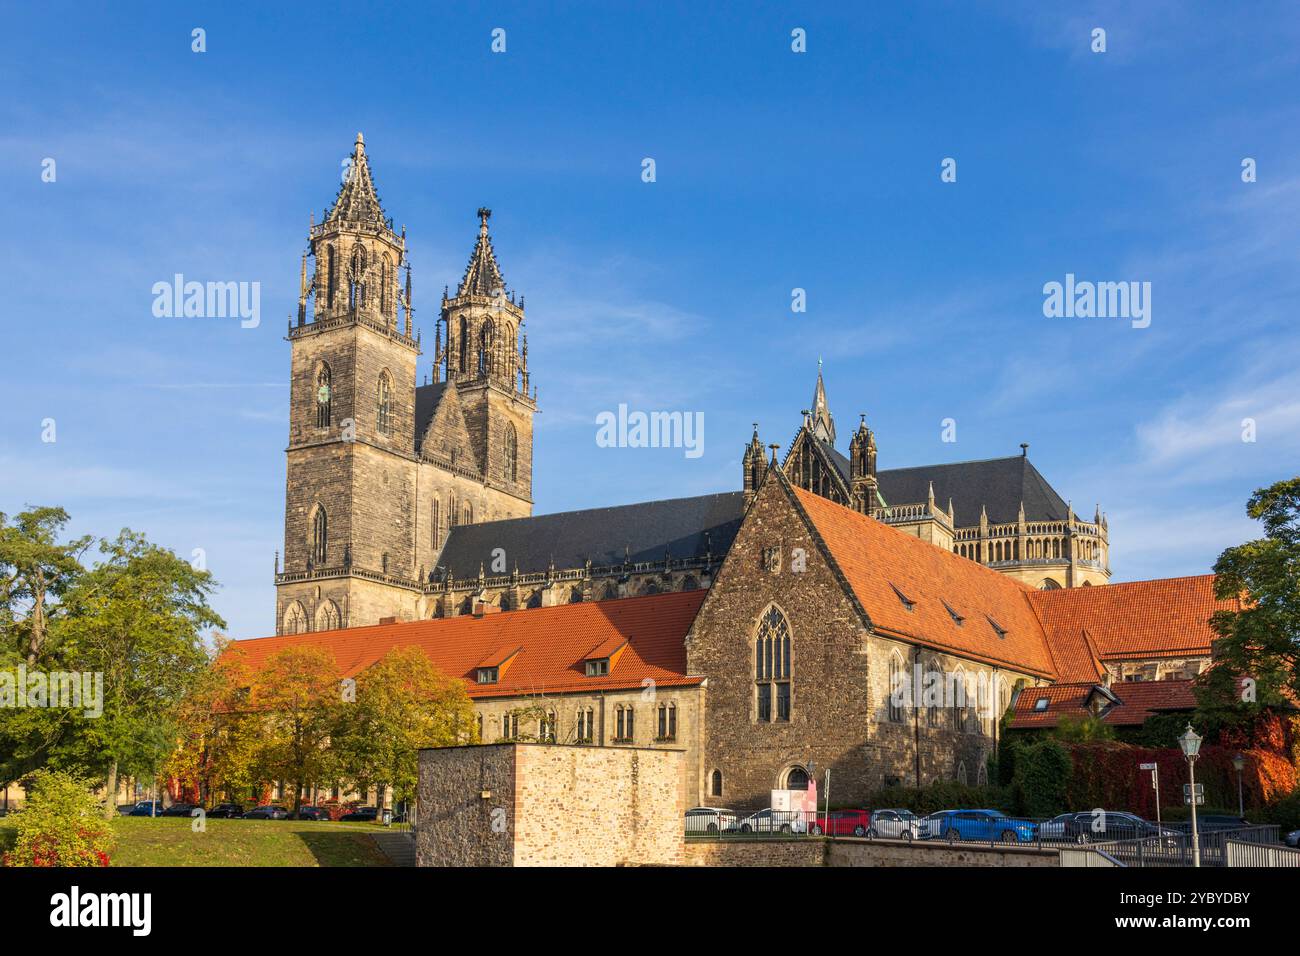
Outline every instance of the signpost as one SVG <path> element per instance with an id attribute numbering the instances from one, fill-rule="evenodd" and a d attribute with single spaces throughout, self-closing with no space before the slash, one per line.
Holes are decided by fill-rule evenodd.
<path id="1" fill-rule="evenodd" d="M 1183 784 L 1184 798 L 1184 805 L 1191 805 L 1193 802 L 1193 791 L 1196 805 L 1204 805 L 1204 784 Z"/>
<path id="2" fill-rule="evenodd" d="M 1155 791 L 1156 822 L 1158 830 L 1161 828 L 1161 816 L 1159 792 L 1159 787 L 1158 764 L 1154 762 L 1146 762 L 1140 764 L 1140 769 L 1151 772 L 1152 785 Z"/>

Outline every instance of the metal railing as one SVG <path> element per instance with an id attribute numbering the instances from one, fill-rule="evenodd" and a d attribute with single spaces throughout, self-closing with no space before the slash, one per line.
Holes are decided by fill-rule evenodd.
<path id="1" fill-rule="evenodd" d="M 1225 844 L 1226 855 L 1224 865 L 1228 867 L 1277 867 L 1300 868 L 1300 849 L 1239 841 L 1230 837 Z"/>
<path id="2" fill-rule="evenodd" d="M 1190 867 L 1194 865 L 1196 854 L 1190 830 L 1179 829 L 1163 835 L 1093 844 L 1090 848 L 1103 852 L 1126 867 Z M 1263 847 L 1277 847 L 1279 843 L 1279 827 L 1274 825 L 1203 831 L 1199 833 L 1199 857 L 1201 867 L 1219 867 L 1227 865 L 1227 844 L 1233 843 Z"/>

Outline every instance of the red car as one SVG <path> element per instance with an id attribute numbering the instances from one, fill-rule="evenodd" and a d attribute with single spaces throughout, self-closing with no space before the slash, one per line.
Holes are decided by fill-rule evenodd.
<path id="1" fill-rule="evenodd" d="M 841 836 L 852 836 L 865 837 L 870 826 L 870 814 L 868 810 L 848 809 L 832 811 L 825 813 L 819 813 L 809 832 L 814 835 L 827 834 Z"/>

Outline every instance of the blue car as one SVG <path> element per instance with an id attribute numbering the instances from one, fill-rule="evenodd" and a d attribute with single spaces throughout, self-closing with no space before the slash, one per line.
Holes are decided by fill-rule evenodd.
<path id="1" fill-rule="evenodd" d="M 945 839 L 951 842 L 961 841 L 1015 843 L 1032 842 L 1037 839 L 1037 823 L 1009 817 L 1000 811 L 983 809 L 941 811 L 922 819 L 921 833 L 922 839 Z"/>

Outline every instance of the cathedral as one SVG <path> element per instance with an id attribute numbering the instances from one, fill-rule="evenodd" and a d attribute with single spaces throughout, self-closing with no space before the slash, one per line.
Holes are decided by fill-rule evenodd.
<path id="1" fill-rule="evenodd" d="M 670 747 L 686 751 L 688 800 L 716 805 L 764 806 L 772 789 L 804 790 L 818 769 L 834 769 L 841 800 L 864 800 L 881 786 L 949 779 L 978 782 L 999 746 L 1002 714 L 1027 728 L 1083 716 L 1139 724 L 1150 712 L 1187 708 L 1192 680 L 1212 662 L 1211 614 L 1238 606 L 1215 598 L 1213 575 L 1110 584 L 1107 520 L 1082 520 L 1029 460 L 1027 444 L 1008 458 L 878 470 L 876 437 L 862 416 L 841 453 L 821 371 L 789 446 L 764 445 L 757 426 L 742 449 L 738 491 L 533 516 L 533 421 L 538 395 L 530 380 L 523 297 L 507 290 L 483 208 L 464 277 L 441 300 L 428 379 L 422 385 L 405 230 L 397 234 L 378 199 L 363 138 L 358 134 L 345 182 L 320 224 L 313 222 L 301 266 L 298 316 L 287 329 L 292 358 L 283 566 L 276 560 L 276 636 L 234 642 L 229 650 L 257 669 L 283 648 L 309 644 L 331 650 L 344 678 L 359 674 L 396 646 L 418 646 L 439 669 L 464 681 L 478 723 L 465 742 L 528 740 L 572 745 Z M 905 691 L 921 675 L 941 678 L 943 696 L 925 701 Z"/>
<path id="2" fill-rule="evenodd" d="M 530 381 L 523 295 L 508 291 L 489 231 L 490 209 L 478 209 L 479 229 L 464 273 L 452 296 L 444 289 L 435 328 L 431 380 L 418 384 L 421 337 L 415 326 L 405 229 L 397 234 L 378 197 L 362 135 L 358 133 L 345 180 L 321 224 L 312 223 L 302 264 L 297 322 L 290 325 L 291 383 L 283 567 L 276 561 L 278 634 L 462 614 L 483 603 L 504 610 L 708 587 L 766 470 L 772 465 L 756 427 L 742 457 L 742 491 L 540 516 L 532 516 L 533 419 L 538 393 Z M 1104 584 L 1109 578 L 1107 524 L 1099 508 L 1092 521 L 1081 520 L 1028 459 L 1026 446 L 1014 457 L 877 471 L 875 435 L 862 419 L 850 438 L 846 456 L 836 448 L 836 429 L 819 367 L 813 400 L 779 465 L 793 484 L 1040 589 Z"/>

